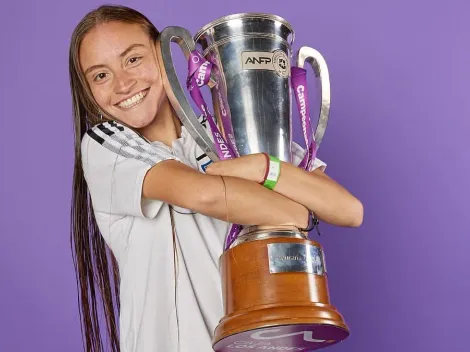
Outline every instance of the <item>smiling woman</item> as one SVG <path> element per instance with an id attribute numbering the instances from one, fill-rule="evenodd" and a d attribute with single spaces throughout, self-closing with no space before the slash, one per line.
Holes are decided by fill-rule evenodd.
<path id="1" fill-rule="evenodd" d="M 103 306 L 110 350 L 131 352 L 162 351 L 211 351 L 213 332 L 223 314 L 223 306 L 218 262 L 230 224 L 253 225 L 287 225 L 305 229 L 308 225 L 310 212 L 315 211 L 319 219 L 340 226 L 359 226 L 362 220 L 362 205 L 357 199 L 322 172 L 326 164 L 316 158 L 314 171 L 309 173 L 289 164 L 281 163 L 278 183 L 268 189 L 259 184 L 268 167 L 263 154 L 245 156 L 226 162 L 212 164 L 205 173 L 205 167 L 210 161 L 181 124 L 170 104 L 163 87 L 161 72 L 156 57 L 156 43 L 159 33 L 146 17 L 134 10 L 123 6 L 102 6 L 87 14 L 77 26 L 71 38 L 69 66 L 75 130 L 75 157 L 71 233 L 71 240 L 79 290 L 79 298 L 86 351 L 104 351 L 98 307 Z M 293 144 L 294 164 L 298 165 L 306 151 Z"/>

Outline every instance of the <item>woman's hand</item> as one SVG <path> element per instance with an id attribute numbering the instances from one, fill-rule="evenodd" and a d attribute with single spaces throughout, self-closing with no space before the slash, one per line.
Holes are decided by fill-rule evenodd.
<path id="1" fill-rule="evenodd" d="M 257 153 L 239 157 L 232 159 L 224 160 L 212 163 L 206 168 L 206 173 L 210 175 L 227 176 L 241 178 L 259 183 L 263 181 L 268 164 L 266 156 L 261 153 Z"/>

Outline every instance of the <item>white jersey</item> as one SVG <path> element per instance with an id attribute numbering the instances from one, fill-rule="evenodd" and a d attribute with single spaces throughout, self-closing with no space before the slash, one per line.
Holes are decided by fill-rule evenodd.
<path id="1" fill-rule="evenodd" d="M 141 196 L 144 176 L 151 167 L 164 160 L 175 159 L 203 173 L 210 160 L 182 126 L 182 137 L 174 141 L 171 148 L 160 142 L 147 143 L 130 129 L 114 122 L 104 122 L 94 127 L 84 136 L 81 147 L 84 173 L 90 192 L 94 211 L 101 234 L 117 259 L 120 272 L 120 347 L 122 352 L 213 352 L 211 341 L 215 329 L 223 315 L 221 283 L 218 267 L 218 260 L 223 251 L 224 240 L 230 225 L 223 221 L 195 213 L 190 210 L 174 207 L 176 235 L 173 239 L 169 205 L 159 200 L 144 200 Z M 294 164 L 298 165 L 305 151 L 293 143 Z M 324 163 L 316 158 L 315 167 L 326 167 Z"/>

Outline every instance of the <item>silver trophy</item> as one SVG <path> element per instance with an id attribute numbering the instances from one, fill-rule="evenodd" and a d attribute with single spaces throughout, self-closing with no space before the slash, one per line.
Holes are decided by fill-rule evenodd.
<path id="1" fill-rule="evenodd" d="M 207 24 L 193 37 L 186 29 L 179 27 L 167 27 L 161 32 L 157 52 L 163 71 L 164 85 L 171 103 L 182 123 L 203 151 L 214 161 L 220 160 L 218 151 L 191 106 L 177 76 L 170 46 L 172 42 L 178 43 L 188 61 L 195 58 L 191 55 L 200 45 L 202 56 L 217 67 L 208 83 L 211 90 L 215 120 L 227 142 L 232 142 L 238 155 L 265 152 L 287 162 L 292 162 L 292 111 L 291 62 L 294 31 L 291 25 L 281 17 L 260 13 L 248 13 L 226 16 Z M 349 335 L 349 330 L 340 313 L 330 304 L 323 247 L 318 243 L 308 239 L 305 233 L 294 227 L 264 226 L 248 226 L 243 229 L 220 257 L 220 272 L 223 284 L 225 314 L 215 332 L 213 344 L 216 351 L 251 351 L 256 344 L 266 344 L 273 347 L 294 347 L 309 350 L 319 349 L 343 340 Z M 318 149 L 326 130 L 330 107 L 330 90 L 328 68 L 322 55 L 315 49 L 303 46 L 297 53 L 296 67 L 303 68 L 306 62 L 310 64 L 321 86 L 320 112 L 313 138 Z M 249 276 L 255 279 L 247 285 Z"/>

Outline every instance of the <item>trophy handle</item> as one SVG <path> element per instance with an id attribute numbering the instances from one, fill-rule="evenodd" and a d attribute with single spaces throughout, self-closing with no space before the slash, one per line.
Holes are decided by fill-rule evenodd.
<path id="1" fill-rule="evenodd" d="M 171 49 L 171 43 L 176 42 L 182 50 L 187 60 L 189 60 L 190 53 L 195 50 L 196 45 L 190 33 L 185 28 L 174 26 L 170 26 L 162 30 L 156 44 L 156 52 L 162 76 L 165 91 L 178 117 L 189 133 L 206 155 L 214 162 L 220 160 L 213 143 L 200 123 L 197 116 L 191 107 L 189 102 L 179 81 L 174 64 Z M 211 78 L 211 86 L 215 83 Z"/>
<path id="2" fill-rule="evenodd" d="M 305 46 L 300 48 L 297 57 L 297 67 L 304 68 L 305 61 L 309 63 L 314 71 L 316 77 L 319 78 L 321 86 L 321 103 L 319 117 L 317 127 L 314 136 L 318 148 L 323 138 L 328 123 L 330 108 L 330 90 L 329 71 L 326 62 L 321 54 L 316 50 Z"/>

